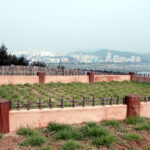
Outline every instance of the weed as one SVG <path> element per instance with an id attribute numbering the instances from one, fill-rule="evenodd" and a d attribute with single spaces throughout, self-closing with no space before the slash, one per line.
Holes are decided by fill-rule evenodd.
<path id="1" fill-rule="evenodd" d="M 145 130 L 150 131 L 150 125 L 146 123 L 138 125 L 134 128 L 134 129 L 138 131 L 141 130 Z"/>
<path id="2" fill-rule="evenodd" d="M 26 136 L 33 136 L 38 134 L 36 131 L 28 127 L 22 127 L 18 130 L 17 131 L 16 133 L 19 135 Z"/>
<path id="3" fill-rule="evenodd" d="M 44 147 L 39 150 L 54 150 L 50 147 Z"/>
<path id="4" fill-rule="evenodd" d="M 62 145 L 61 144 L 60 150 L 76 150 L 84 148 L 83 147 L 80 143 L 72 141 L 69 141 L 67 142 Z"/>
<path id="5" fill-rule="evenodd" d="M 129 117 L 124 121 L 128 124 L 135 125 L 137 124 L 146 122 L 146 119 L 142 117 L 138 116 L 136 117 Z"/>
<path id="6" fill-rule="evenodd" d="M 125 140 L 136 141 L 141 141 L 142 139 L 142 137 L 136 134 L 128 133 L 129 134 L 125 134 L 124 137 Z"/>
<path id="7" fill-rule="evenodd" d="M 102 120 L 102 125 L 107 126 L 119 127 L 120 123 L 118 121 L 114 120 L 104 120 L 103 122 Z"/>
<path id="8" fill-rule="evenodd" d="M 2 139 L 3 135 L 4 134 L 0 133 L 0 139 Z"/>
<path id="9" fill-rule="evenodd" d="M 21 144 L 21 146 L 30 146 L 28 145 L 35 146 L 42 146 L 46 141 L 46 139 L 42 136 L 38 135 L 40 136 L 35 135 L 33 136 L 26 137 L 28 138 L 24 140 Z"/>
<path id="10" fill-rule="evenodd" d="M 96 147 L 105 146 L 110 147 L 111 145 L 117 141 L 116 137 L 112 135 L 104 135 L 106 136 L 97 137 L 92 139 L 92 144 L 98 146 Z"/>

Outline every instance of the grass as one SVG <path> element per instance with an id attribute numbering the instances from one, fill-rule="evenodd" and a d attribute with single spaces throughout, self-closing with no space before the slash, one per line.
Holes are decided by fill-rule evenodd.
<path id="1" fill-rule="evenodd" d="M 125 134 L 124 137 L 125 140 L 134 141 L 141 141 L 142 139 L 142 137 L 141 136 L 136 134 L 128 133 L 129 134 Z"/>
<path id="2" fill-rule="evenodd" d="M 140 124 L 136 126 L 135 127 L 134 129 L 138 131 L 145 130 L 150 131 L 150 125 L 146 123 L 142 124 Z"/>
<path id="3" fill-rule="evenodd" d="M 0 134 L 0 139 L 4 138 L 3 137 L 3 134 L 1 132 Z"/>
<path id="4" fill-rule="evenodd" d="M 82 145 L 78 142 L 70 141 L 68 141 L 62 145 L 61 146 L 59 149 L 62 150 L 78 150 L 83 148 L 85 146 Z"/>
<path id="5" fill-rule="evenodd" d="M 23 146 L 30 146 L 28 145 L 35 147 L 36 146 L 37 147 L 41 147 L 46 141 L 46 140 L 43 136 L 37 135 L 39 136 L 35 135 L 34 136 L 30 136 L 25 139 L 21 144 Z"/>
<path id="6" fill-rule="evenodd" d="M 39 150 L 54 150 L 50 147 L 44 147 Z"/>
<path id="7" fill-rule="evenodd" d="M 35 132 L 35 130 L 30 128 L 31 127 L 21 127 L 20 129 L 19 127 L 19 131 L 18 129 L 16 133 L 19 135 L 26 136 L 33 136 L 38 134 L 36 130 Z"/>
<path id="8" fill-rule="evenodd" d="M 132 125 L 136 125 L 137 124 L 146 122 L 146 119 L 142 117 L 138 116 L 136 117 L 130 117 L 126 118 L 125 122 L 128 124 Z"/>
<path id="9" fill-rule="evenodd" d="M 120 124 L 119 121 L 113 120 L 104 120 L 103 122 L 102 120 L 102 125 L 107 126 L 119 127 Z"/>
<path id="10" fill-rule="evenodd" d="M 59 83 L 39 84 L 29 85 L 31 84 L 17 85 L 1 85 L 0 88 L 0 98 L 6 98 L 12 100 L 12 104 L 16 103 L 18 99 L 19 100 L 20 100 L 22 104 L 26 104 L 27 99 L 28 99 L 33 102 L 35 102 L 40 98 L 47 103 L 49 98 L 51 98 L 53 102 L 56 101 L 60 101 L 61 96 L 62 97 L 66 100 L 72 100 L 74 96 L 77 103 L 77 104 L 81 103 L 83 95 L 84 97 L 85 95 L 86 100 L 92 100 L 93 96 L 94 96 L 96 100 L 99 99 L 103 99 L 101 98 L 106 97 L 109 99 L 105 102 L 108 103 L 111 96 L 114 97 L 113 102 L 114 103 L 116 103 L 116 99 L 118 95 L 121 99 L 122 98 L 127 94 L 131 93 L 134 94 L 138 93 L 141 97 L 148 96 L 150 96 L 149 94 L 150 88 L 150 84 L 145 83 L 141 83 L 129 81 L 125 81 L 121 82 L 111 81 L 113 82 L 108 82 L 94 83 L 92 84 L 75 82 L 71 83 L 63 84 L 65 83 Z M 100 104 L 100 102 L 97 103 Z M 68 103 L 65 104 L 68 105 Z"/>

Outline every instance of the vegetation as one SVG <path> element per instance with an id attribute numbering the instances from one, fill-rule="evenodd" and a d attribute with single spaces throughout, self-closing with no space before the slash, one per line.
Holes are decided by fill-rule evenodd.
<path id="1" fill-rule="evenodd" d="M 140 124 L 135 127 L 134 129 L 138 131 L 143 130 L 145 130 L 150 131 L 150 124 L 146 123 L 142 124 Z"/>
<path id="2" fill-rule="evenodd" d="M 102 120 L 102 123 L 104 126 L 108 126 L 119 127 L 120 123 L 118 121 L 114 120 L 104 120 L 103 122 Z"/>
<path id="3" fill-rule="evenodd" d="M 62 145 L 61 144 L 60 150 L 78 150 L 83 148 L 83 144 L 82 146 L 80 143 L 72 141 L 69 141 L 67 142 Z"/>
<path id="4" fill-rule="evenodd" d="M 46 64 L 43 62 L 37 61 L 35 61 L 33 62 L 29 65 L 34 66 L 46 67 Z"/>
<path id="5" fill-rule="evenodd" d="M 136 134 L 129 133 L 124 135 L 124 139 L 132 141 L 141 141 L 142 139 L 142 137 L 141 136 Z"/>
<path id="6" fill-rule="evenodd" d="M 122 103 L 122 99 L 126 94 L 131 93 L 138 93 L 143 99 L 145 95 L 146 96 L 150 96 L 149 94 L 150 88 L 150 84 L 145 83 L 131 82 L 126 81 L 122 82 L 115 82 L 113 81 L 108 83 L 107 82 L 95 83 L 91 84 L 85 83 L 66 83 L 68 84 L 60 83 L 39 84 L 36 84 L 32 85 L 28 84 L 20 85 L 22 84 L 14 85 L 11 84 L 7 85 L 1 85 L 0 88 L 0 97 L 12 100 L 12 103 L 16 103 L 19 99 L 22 104 L 26 105 L 28 99 L 33 102 L 37 102 L 39 98 L 43 101 L 48 102 L 48 99 L 51 98 L 52 102 L 56 108 L 59 104 L 60 106 L 60 100 L 62 96 L 65 100 L 70 100 L 70 101 L 74 98 L 76 103 L 81 105 L 83 97 L 84 95 L 86 100 L 92 100 L 94 95 L 95 99 L 100 101 L 96 101 L 96 104 L 99 105 L 103 102 L 99 100 L 107 96 L 107 98 L 106 103 L 110 104 L 110 98 L 113 97 L 113 101 L 114 105 L 118 96 L 121 98 L 120 99 L 119 103 Z M 63 104 L 66 106 L 72 106 L 71 102 L 67 102 Z"/>
<path id="7" fill-rule="evenodd" d="M 135 125 L 137 124 L 146 122 L 146 119 L 142 117 L 138 116 L 139 117 L 129 117 L 124 121 L 128 124 Z"/>
<path id="8" fill-rule="evenodd" d="M 4 134 L 0 133 L 0 139 L 2 139 L 3 135 Z"/>

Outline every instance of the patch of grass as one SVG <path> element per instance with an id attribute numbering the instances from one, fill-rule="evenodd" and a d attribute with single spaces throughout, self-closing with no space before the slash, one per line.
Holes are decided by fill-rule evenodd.
<path id="1" fill-rule="evenodd" d="M 26 136 L 33 136 L 38 134 L 35 130 L 28 127 L 22 127 L 18 130 L 17 131 L 16 133 L 19 135 Z"/>
<path id="2" fill-rule="evenodd" d="M 68 130 L 73 128 L 70 126 L 71 125 L 65 124 L 53 123 L 49 123 L 47 127 L 47 130 L 50 132 L 54 131 L 57 132 L 61 130 Z"/>
<path id="3" fill-rule="evenodd" d="M 142 139 L 142 137 L 136 134 L 128 133 L 129 134 L 125 134 L 124 137 L 125 140 L 136 141 L 141 141 Z"/>
<path id="4" fill-rule="evenodd" d="M 97 137 L 92 139 L 92 144 L 98 147 L 99 148 L 101 146 L 105 146 L 109 147 L 117 141 L 116 137 L 112 135 L 104 135 L 106 136 Z"/>
<path id="5" fill-rule="evenodd" d="M 143 130 L 145 130 L 150 131 L 150 125 L 146 123 L 142 124 L 140 124 L 135 127 L 134 129 L 138 131 Z"/>
<path id="6" fill-rule="evenodd" d="M 137 124 L 146 122 L 146 119 L 142 117 L 138 116 L 136 117 L 129 117 L 124 121 L 128 124 L 135 125 Z"/>
<path id="7" fill-rule="evenodd" d="M 58 148 L 61 150 L 78 150 L 83 148 L 83 144 L 82 146 L 80 143 L 72 141 L 69 141 L 67 142 L 60 146 L 62 147 Z"/>
<path id="8" fill-rule="evenodd" d="M 39 150 L 54 150 L 50 147 L 44 147 Z"/>
<path id="9" fill-rule="evenodd" d="M 104 120 L 103 122 L 102 120 L 102 125 L 107 126 L 119 127 L 120 125 L 120 123 L 118 121 L 114 120 Z"/>
<path id="10" fill-rule="evenodd" d="M 143 149 L 146 150 L 150 150 L 150 146 L 147 146 Z"/>
<path id="11" fill-rule="evenodd" d="M 83 138 L 83 137 L 82 133 L 77 130 L 78 129 L 73 128 L 71 129 L 67 130 L 69 129 L 60 130 L 58 133 L 57 131 L 55 135 L 54 136 L 55 141 L 56 140 L 61 140 L 59 139 L 64 140 L 72 139 L 75 140 L 82 140 Z"/>
<path id="12" fill-rule="evenodd" d="M 43 136 L 37 135 L 39 136 L 36 135 L 32 136 L 26 137 L 28 138 L 24 140 L 21 144 L 21 146 L 30 146 L 28 145 L 33 146 L 38 146 L 36 147 L 40 146 L 41 147 L 46 141 L 46 140 Z"/>
<path id="13" fill-rule="evenodd" d="M 3 137 L 3 134 L 1 132 L 0 134 L 0 139 L 4 138 Z"/>

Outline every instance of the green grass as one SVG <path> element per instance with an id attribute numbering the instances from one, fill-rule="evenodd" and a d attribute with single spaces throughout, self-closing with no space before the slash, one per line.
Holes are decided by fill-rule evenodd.
<path id="1" fill-rule="evenodd" d="M 61 146 L 59 149 L 60 150 L 78 150 L 83 148 L 84 146 L 77 142 L 72 141 L 68 141 L 62 145 Z"/>
<path id="2" fill-rule="evenodd" d="M 134 141 L 141 141 L 142 139 L 142 137 L 141 136 L 136 134 L 128 133 L 129 134 L 125 134 L 124 137 L 125 140 Z"/>
<path id="3" fill-rule="evenodd" d="M 102 120 L 102 125 L 107 126 L 119 127 L 120 124 L 119 121 L 113 120 L 104 120 L 103 122 Z"/>
<path id="4" fill-rule="evenodd" d="M 146 119 L 142 117 L 138 116 L 139 117 L 130 117 L 126 118 L 125 122 L 128 124 L 135 125 L 137 124 L 146 122 Z"/>
<path id="5" fill-rule="evenodd" d="M 54 150 L 50 147 L 44 147 L 39 150 Z"/>
<path id="6" fill-rule="evenodd" d="M 150 131 L 150 124 L 144 123 L 145 124 L 140 124 L 136 126 L 135 127 L 134 129 L 138 131 L 143 130 L 145 130 Z"/>
<path id="7" fill-rule="evenodd" d="M 0 133 L 0 139 L 2 139 L 3 135 L 4 134 Z"/>
<path id="8" fill-rule="evenodd" d="M 97 137 L 92 139 L 92 144 L 98 147 L 102 146 L 106 146 L 109 147 L 114 144 L 117 140 L 115 136 L 111 135 L 104 135 L 106 136 Z"/>
<path id="9" fill-rule="evenodd" d="M 36 147 L 34 146 L 38 147 L 41 147 L 46 141 L 46 140 L 43 136 L 37 135 L 39 136 L 35 135 L 34 136 L 30 136 L 25 139 L 21 144 L 21 146 L 30 146 L 28 145 Z"/>
<path id="10" fill-rule="evenodd" d="M 36 130 L 35 132 L 35 130 L 28 127 L 21 127 L 20 129 L 19 127 L 19 131 L 18 129 L 16 133 L 19 135 L 26 136 L 33 136 L 38 134 Z"/>
<path id="11" fill-rule="evenodd" d="M 144 83 L 132 82 L 125 81 L 121 82 L 111 81 L 113 82 L 109 82 L 93 83 L 93 84 L 74 82 L 65 84 L 63 83 L 56 83 L 42 84 L 44 85 L 39 84 L 29 85 L 31 84 L 17 85 L 1 85 L 0 88 L 0 98 L 6 98 L 12 100 L 13 105 L 17 100 L 21 100 L 21 104 L 26 104 L 27 99 L 32 100 L 30 101 L 35 102 L 40 98 L 46 102 L 50 97 L 54 100 L 51 101 L 60 101 L 61 96 L 62 98 L 63 96 L 65 101 L 67 99 L 71 101 L 74 96 L 78 104 L 82 102 L 82 97 L 85 96 L 87 101 L 88 100 L 92 100 L 93 96 L 97 99 L 102 99 L 105 95 L 105 97 L 110 98 L 111 96 L 114 97 L 113 102 L 115 105 L 117 96 L 121 97 L 122 98 L 127 94 L 131 93 L 134 94 L 138 93 L 141 97 L 148 96 L 150 96 L 149 94 L 150 88 L 150 84 Z M 106 102 L 109 103 L 109 100 Z"/>

